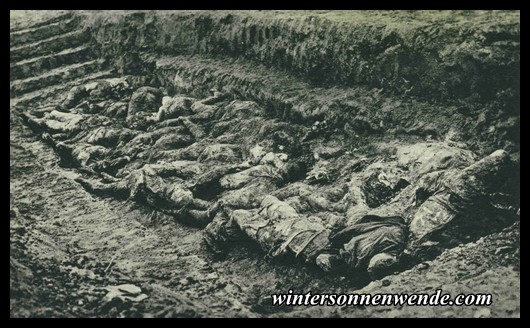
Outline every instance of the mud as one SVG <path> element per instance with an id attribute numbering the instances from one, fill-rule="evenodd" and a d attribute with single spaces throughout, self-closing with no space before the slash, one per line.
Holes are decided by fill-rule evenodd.
<path id="1" fill-rule="evenodd" d="M 11 316 L 78 317 L 133 317 L 388 316 L 519 317 L 519 83 L 518 13 L 466 12 L 447 14 L 389 12 L 379 24 L 382 13 L 364 12 L 359 23 L 341 12 L 288 13 L 220 12 L 85 12 L 46 12 L 33 16 L 18 11 L 12 18 L 11 47 L 10 180 Z M 441 287 L 447 292 L 494 292 L 495 304 L 486 312 L 478 308 L 304 308 L 271 306 L 271 294 L 291 290 L 327 293 L 376 292 L 424 292 Z M 399 220 L 399 230 L 382 230 L 372 220 Z M 377 272 L 371 264 L 377 256 L 398 262 Z M 382 240 L 392 240 L 394 247 L 378 247 Z M 396 19 L 411 20 L 410 26 L 398 25 Z M 353 237 L 360 231 L 368 231 L 367 237 Z"/>

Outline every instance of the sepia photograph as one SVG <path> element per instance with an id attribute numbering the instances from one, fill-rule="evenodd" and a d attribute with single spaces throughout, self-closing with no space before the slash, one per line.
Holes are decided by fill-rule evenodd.
<path id="1" fill-rule="evenodd" d="M 10 318 L 520 318 L 520 10 L 10 10 Z"/>

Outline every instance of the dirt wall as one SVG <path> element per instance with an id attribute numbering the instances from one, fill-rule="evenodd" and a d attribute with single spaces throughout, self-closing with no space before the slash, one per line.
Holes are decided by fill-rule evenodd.
<path id="1" fill-rule="evenodd" d="M 300 94 L 312 94 L 314 90 L 331 90 L 330 97 L 336 94 L 332 88 L 362 90 L 373 98 L 367 107 L 365 100 L 357 100 L 366 111 L 363 116 L 369 126 L 379 129 L 443 138 L 453 128 L 475 151 L 485 154 L 500 147 L 515 153 L 519 151 L 520 107 L 520 70 L 519 12 L 364 12 L 346 12 L 308 15 L 289 12 L 214 12 L 193 11 L 147 12 L 142 11 L 88 14 L 85 23 L 92 33 L 94 46 L 122 70 L 144 74 L 154 71 L 154 62 L 148 65 L 139 58 L 147 52 L 160 56 L 192 55 L 225 61 L 230 58 L 253 65 L 259 70 L 282 72 L 305 83 L 304 88 L 286 86 L 283 79 L 251 82 L 228 88 L 237 94 L 260 94 L 259 101 L 268 98 L 274 106 L 302 108 L 302 112 L 295 110 L 293 116 L 314 119 L 324 116 L 342 117 L 352 125 L 360 108 L 337 100 L 330 109 L 330 100 L 307 102 L 301 105 L 292 104 L 292 97 L 300 99 Z M 209 76 L 206 80 L 194 81 L 193 85 L 222 85 L 211 72 L 212 63 L 185 68 L 192 78 Z M 389 102 L 399 104 L 388 113 Z M 234 77 L 222 80 L 233 84 Z"/>
<path id="2" fill-rule="evenodd" d="M 112 51 L 124 46 L 175 54 L 195 54 L 224 55 L 246 58 L 256 62 L 301 74 L 318 85 L 365 85 L 378 88 L 387 88 L 399 93 L 405 92 L 430 99 L 450 100 L 471 97 L 475 100 L 484 101 L 492 100 L 499 92 L 519 94 L 519 39 L 520 27 L 518 13 L 499 13 L 495 16 L 465 20 L 447 21 L 425 21 L 414 24 L 388 24 L 384 20 L 346 22 L 311 16 L 282 15 L 278 16 L 247 12 L 226 13 L 222 12 L 174 12 L 168 13 L 146 12 L 118 15 L 101 15 L 94 19 L 94 35 L 97 42 Z M 395 11 L 396 20 L 403 14 Z"/>

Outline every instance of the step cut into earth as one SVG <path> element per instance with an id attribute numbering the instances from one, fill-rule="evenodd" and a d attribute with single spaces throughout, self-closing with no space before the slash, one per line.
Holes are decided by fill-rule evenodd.
<path id="1" fill-rule="evenodd" d="M 332 274 L 378 279 L 436 258 L 446 250 L 501 231 L 519 221 L 520 194 L 519 23 L 517 13 L 496 12 L 505 19 L 492 21 L 488 13 L 453 13 L 454 24 L 444 24 L 445 16 L 401 12 L 397 18 L 376 13 L 360 17 L 246 12 L 181 12 L 68 13 L 45 22 L 11 31 L 11 105 L 16 115 L 60 157 L 60 166 L 78 171 L 77 182 L 94 195 L 131 201 L 171 216 L 178 223 L 203 230 L 203 238 L 212 254 L 223 254 L 237 243 L 250 241 L 261 248 L 265 257 L 293 259 Z M 399 20 L 410 20 L 410 24 L 399 24 Z"/>

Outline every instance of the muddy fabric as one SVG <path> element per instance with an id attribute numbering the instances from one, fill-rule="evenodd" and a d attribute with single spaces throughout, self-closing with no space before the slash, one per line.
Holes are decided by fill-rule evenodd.
<path id="1" fill-rule="evenodd" d="M 240 189 L 227 191 L 221 194 L 222 199 L 229 207 L 236 209 L 254 209 L 260 206 L 260 204 L 264 197 L 270 193 L 270 191 L 276 187 L 276 183 L 270 179 L 256 179 Z"/>
<path id="2" fill-rule="evenodd" d="M 126 79 L 107 79 L 89 83 L 73 89 L 64 101 L 70 107 L 64 112 L 50 109 L 33 117 L 35 125 L 51 134 L 49 138 L 68 165 L 89 169 L 93 177 L 79 179 L 84 186 L 95 193 L 125 197 L 153 206 L 184 220 L 186 216 L 201 219 L 204 223 L 213 218 L 214 211 L 209 211 L 213 200 L 222 199 L 228 208 L 227 217 L 233 209 L 257 208 L 265 196 L 285 180 L 289 156 L 281 152 L 272 152 L 275 140 L 286 141 L 290 136 L 277 133 L 274 128 L 281 125 L 273 120 L 263 118 L 265 111 L 252 101 L 232 100 L 222 93 L 200 100 L 181 96 L 165 97 L 159 89 L 151 87 L 135 87 Z M 265 141 L 261 147 L 252 142 L 261 134 Z M 183 166 L 174 167 L 179 160 L 192 160 Z M 274 134 L 272 140 L 266 140 L 268 130 Z M 220 135 L 218 140 L 213 140 L 216 130 Z M 208 163 L 209 168 L 203 168 L 200 163 Z M 251 147 L 256 148 L 249 154 Z"/>
<path id="3" fill-rule="evenodd" d="M 228 190 L 239 189 L 256 179 L 269 179 L 276 182 L 280 182 L 283 178 L 284 171 L 285 173 L 287 156 L 284 154 L 276 154 L 271 152 L 262 156 L 258 165 L 252 166 L 240 172 L 226 175 L 219 180 L 221 188 Z"/>
<path id="4" fill-rule="evenodd" d="M 315 258 L 315 254 L 320 253 L 329 248 L 328 239 L 331 230 L 323 225 L 324 219 L 299 214 L 299 210 L 308 213 L 315 211 L 337 211 L 333 203 L 342 200 L 346 207 L 353 200 L 352 212 L 357 219 L 351 219 L 343 230 L 333 235 L 333 246 L 340 255 L 340 259 L 334 258 L 333 263 L 345 262 L 352 270 L 366 270 L 372 257 L 378 254 L 394 254 L 389 256 L 394 257 L 402 252 L 407 242 L 407 221 L 403 218 L 416 213 L 415 192 L 420 184 L 424 188 L 430 179 L 416 180 L 426 173 L 449 167 L 461 167 L 472 160 L 468 153 L 443 145 L 431 144 L 412 149 L 415 153 L 410 153 L 405 149 L 401 149 L 401 167 L 398 160 L 391 162 L 372 164 L 358 175 L 357 182 L 353 182 L 346 188 L 319 192 L 309 185 L 295 184 L 278 191 L 277 195 L 283 198 L 283 202 L 271 196 L 266 196 L 261 203 L 259 214 L 254 216 L 247 215 L 235 221 L 246 234 L 256 241 L 273 256 L 286 253 L 305 254 L 304 258 Z M 245 185 L 254 171 L 261 173 L 261 164 L 233 175 L 227 175 L 221 180 L 224 187 L 238 189 Z M 312 242 L 307 243 L 308 250 L 301 250 L 301 244 L 320 228 L 323 237 L 315 237 L 318 246 L 311 249 Z M 255 162 L 266 162 L 267 154 L 260 148 L 256 147 L 251 150 Z M 308 231 L 300 231 L 302 225 L 298 223 L 303 221 Z M 433 185 L 429 188 L 439 191 L 440 186 Z M 346 195 L 355 191 L 359 196 Z M 412 186 L 407 178 L 418 184 Z M 440 181 L 431 174 L 431 180 Z M 299 232 L 299 236 L 292 235 Z M 408 162 L 403 159 L 408 157 Z"/>
<path id="5" fill-rule="evenodd" d="M 380 279 L 385 276 L 392 273 L 392 269 L 398 261 L 397 257 L 388 253 L 380 253 L 375 255 L 371 258 L 367 268 L 367 271 L 373 280 Z"/>
<path id="6" fill-rule="evenodd" d="M 366 216 L 385 217 L 402 217 L 410 231 L 407 241 L 407 250 L 420 258 L 431 256 L 447 247 L 454 246 L 462 241 L 466 235 L 475 235 L 485 226 L 492 228 L 500 225 L 510 217 L 509 212 L 501 213 L 502 209 L 495 209 L 495 202 L 492 198 L 495 192 L 503 191 L 509 193 L 509 185 L 513 183 L 507 179 L 511 166 L 507 154 L 503 151 L 498 151 L 466 167 L 435 171 L 423 175 L 419 180 L 400 191 L 397 196 L 390 201 L 376 208 L 372 209 L 356 205 L 346 212 L 349 227 L 356 227 Z"/>
<path id="7" fill-rule="evenodd" d="M 204 121 L 209 119 L 213 117 L 216 112 L 220 107 L 221 106 L 215 105 L 208 105 L 203 103 L 205 102 L 201 101 L 197 101 L 192 104 L 190 108 L 193 114 L 194 115 L 190 115 L 197 121 Z"/>
<path id="8" fill-rule="evenodd" d="M 182 133 L 172 133 L 174 134 L 165 135 L 157 139 L 154 145 L 157 149 L 163 150 L 176 149 L 185 147 L 193 143 L 194 139 L 190 135 Z"/>
<path id="9" fill-rule="evenodd" d="M 144 166 L 143 170 L 149 172 L 150 174 L 159 176 L 163 178 L 174 177 L 184 180 L 188 181 L 189 184 L 198 176 L 204 172 L 207 168 L 203 165 L 194 161 L 178 160 L 179 161 L 166 162 L 154 164 L 148 164 Z"/>
<path id="10" fill-rule="evenodd" d="M 501 186 L 506 183 L 507 171 L 510 167 L 508 154 L 504 151 L 499 150 L 462 170 L 451 170 L 446 172 L 443 177 L 443 181 L 439 180 L 433 182 L 442 184 L 434 194 L 422 203 L 410 221 L 411 243 L 417 243 L 428 238 L 432 234 L 443 228 L 460 215 L 476 211 L 484 207 L 489 207 L 493 210 L 489 196 L 495 191 L 506 189 Z M 480 219 L 470 216 L 467 220 L 477 219 L 475 225 L 480 225 Z"/>
<path id="11" fill-rule="evenodd" d="M 98 182 L 82 179 L 79 181 L 90 190 L 99 194 L 109 195 L 110 194 L 127 194 L 129 198 L 141 202 L 146 203 L 163 211 L 173 215 L 194 225 L 200 225 L 204 226 L 212 219 L 207 211 L 211 205 L 209 202 L 200 199 L 194 198 L 192 191 L 186 187 L 186 180 L 191 180 L 202 172 L 202 168 L 196 162 L 176 161 L 177 162 L 158 164 L 148 164 L 133 172 L 125 178 L 117 182 L 103 184 Z"/>
<path id="12" fill-rule="evenodd" d="M 100 127 L 88 132 L 86 140 L 89 144 L 100 145 L 107 147 L 114 147 L 121 143 L 126 143 L 136 135 L 139 133 L 128 129 L 122 129 L 106 127 Z"/>
<path id="13" fill-rule="evenodd" d="M 340 133 L 336 133 L 334 123 L 316 121 L 303 125 L 280 121 L 255 102 L 233 98 L 219 93 L 204 99 L 196 99 L 180 95 L 168 97 L 159 88 L 141 87 L 125 79 L 106 79 L 71 89 L 61 106 L 39 109 L 29 119 L 60 154 L 63 164 L 84 169 L 88 176 L 78 179 L 88 190 L 99 194 L 131 199 L 169 214 L 179 221 L 206 228 L 204 234 L 207 243 L 215 251 L 237 239 L 258 243 L 269 256 L 289 256 L 315 263 L 330 272 L 342 267 L 352 271 L 367 270 L 374 276 L 400 260 L 405 248 L 409 254 L 430 245 L 451 245 L 461 239 L 456 227 L 479 225 L 482 216 L 494 217 L 493 209 L 508 208 L 510 191 L 503 180 L 507 159 L 500 151 L 478 162 L 474 154 L 449 142 L 423 142 L 410 145 L 389 145 L 378 155 L 364 157 L 345 147 Z"/>
<path id="14" fill-rule="evenodd" d="M 112 99 L 116 100 L 125 95 L 130 89 L 130 85 L 125 77 L 121 78 L 114 78 L 91 82 L 80 86 L 76 86 L 70 89 L 62 104 L 63 109 L 67 110 L 76 106 L 80 103 L 81 100 L 87 100 L 96 101 L 104 99 Z"/>
<path id="15" fill-rule="evenodd" d="M 242 119 L 262 116 L 263 111 L 260 106 L 258 106 L 255 102 L 251 101 L 246 101 L 234 100 L 224 108 L 216 115 L 222 114 L 219 120 L 225 120 Z"/>
<path id="16" fill-rule="evenodd" d="M 234 210 L 230 219 L 224 211 L 217 212 L 214 218 L 206 227 L 203 232 L 203 236 L 205 241 L 210 248 L 217 252 L 221 252 L 225 249 L 231 246 L 231 244 L 240 242 L 246 238 L 236 223 L 235 218 L 242 215 L 251 216 L 255 215 L 255 212 L 240 210 Z"/>
<path id="17" fill-rule="evenodd" d="M 43 126 L 49 130 L 53 132 L 70 132 L 82 129 L 79 123 L 85 119 L 81 114 L 64 113 L 55 110 L 45 115 L 42 119 L 35 118 L 34 121 L 39 125 Z"/>
<path id="18" fill-rule="evenodd" d="M 307 260 L 312 261 L 328 244 L 329 231 L 325 227 L 318 218 L 301 216 L 291 207 L 285 203 L 272 196 L 266 196 L 261 203 L 260 209 L 256 216 L 246 215 L 241 215 L 233 217 L 236 223 L 246 235 L 258 242 L 263 249 L 267 251 L 270 256 L 278 256 L 288 252 L 293 253 L 295 257 L 299 256 Z"/>
<path id="19" fill-rule="evenodd" d="M 382 217 L 367 215 L 354 225 L 343 230 L 331 237 L 333 243 L 343 244 L 344 245 L 340 252 L 345 262 L 353 269 L 366 269 L 371 258 L 378 253 L 392 253 L 396 254 L 402 251 L 405 246 L 406 240 L 406 228 L 404 220 L 400 217 Z"/>
<path id="20" fill-rule="evenodd" d="M 237 165 L 225 165 L 213 167 L 197 177 L 193 184 L 192 188 L 195 194 L 200 194 L 208 197 L 217 193 L 221 191 L 222 187 L 220 184 L 220 179 L 235 172 L 238 172 L 249 167 L 243 164 L 243 165 L 235 164 Z"/>
<path id="21" fill-rule="evenodd" d="M 195 99 L 193 98 L 180 96 L 170 97 L 162 97 L 162 106 L 158 110 L 158 121 L 163 121 L 169 119 L 176 118 L 183 115 L 187 115 L 191 114 L 191 106 Z"/>
<path id="22" fill-rule="evenodd" d="M 298 196 L 309 193 L 313 193 L 315 191 L 315 187 L 307 184 L 303 182 L 294 182 L 283 187 L 277 190 L 271 192 L 271 195 L 276 197 L 280 200 L 284 200 L 291 197 Z"/>
<path id="23" fill-rule="evenodd" d="M 419 143 L 398 148 L 396 154 L 398 165 L 408 169 L 414 177 L 418 177 L 429 172 L 456 167 L 465 167 L 473 163 L 477 158 L 471 151 L 452 146 L 447 143 L 437 142 L 435 143 Z"/>
<path id="24" fill-rule="evenodd" d="M 94 127 L 101 126 L 107 126 L 111 125 L 111 120 L 105 116 L 99 115 L 89 115 L 76 113 L 62 112 L 55 110 L 48 111 L 50 112 L 31 114 L 27 112 L 24 116 L 30 126 L 40 132 L 44 131 L 58 141 L 60 139 L 68 143 L 81 141 L 82 142 L 87 142 L 86 137 Z"/>
<path id="25" fill-rule="evenodd" d="M 88 83 L 84 85 L 85 90 L 89 93 L 91 100 L 110 99 L 115 100 L 119 99 L 130 91 L 131 91 L 131 85 L 127 77 L 122 77 L 120 78 L 111 78 L 94 82 Z"/>
<path id="26" fill-rule="evenodd" d="M 217 162 L 230 163 L 234 163 L 241 160 L 241 150 L 238 145 L 228 144 L 213 144 L 205 147 L 204 149 L 198 157 L 197 160 L 201 162 L 211 162 L 213 161 Z"/>
<path id="27" fill-rule="evenodd" d="M 62 104 L 63 108 L 67 109 L 76 106 L 80 99 L 81 99 L 88 94 L 88 93 L 84 87 L 85 86 L 76 86 L 72 88 L 71 88 Z"/>
<path id="28" fill-rule="evenodd" d="M 266 165 L 258 165 L 240 172 L 227 175 L 221 178 L 219 182 L 221 187 L 228 190 L 239 189 L 247 184 L 257 177 L 266 178 L 276 179 L 280 178 L 274 168 L 270 166 Z"/>
<path id="29" fill-rule="evenodd" d="M 128 109 L 128 117 L 132 116 L 139 112 L 157 112 L 162 102 L 162 93 L 159 89 L 151 87 L 141 87 L 132 94 Z"/>
<path id="30" fill-rule="evenodd" d="M 374 208 L 379 206 L 391 199 L 400 188 L 397 184 L 393 186 L 391 184 L 381 173 L 372 173 L 364 182 L 362 189 L 365 195 L 366 202 L 369 207 Z M 405 181 L 402 185 L 408 184 L 405 179 L 401 181 Z"/>
<path id="31" fill-rule="evenodd" d="M 439 173 L 452 168 L 464 168 L 475 162 L 475 156 L 469 151 L 456 147 L 444 142 L 431 142 L 397 147 L 393 161 L 378 161 L 367 166 L 360 172 L 354 173 L 348 186 L 348 196 L 353 205 L 347 211 L 347 215 L 352 223 L 369 213 L 382 216 L 397 216 L 408 217 L 404 214 L 412 205 L 410 198 L 414 195 L 411 190 L 430 188 L 437 189 L 434 185 L 427 187 L 428 176 L 432 174 L 431 179 Z"/>
<path id="32" fill-rule="evenodd" d="M 148 133 L 140 133 L 124 144 L 119 151 L 123 154 L 132 157 L 136 156 L 139 152 L 143 151 L 147 148 L 155 143 L 152 134 Z"/>
<path id="33" fill-rule="evenodd" d="M 61 150 L 63 154 L 69 151 L 70 155 L 71 161 L 77 165 L 83 167 L 93 167 L 108 154 L 109 150 L 103 146 L 97 145 L 93 145 L 85 143 L 78 143 L 73 146 L 68 146 L 63 143 L 59 143 L 56 148 Z"/>
<path id="34" fill-rule="evenodd" d="M 128 108 L 128 104 L 125 102 L 117 102 L 110 104 L 105 110 L 105 115 L 110 117 L 119 118 L 125 118 L 127 114 Z"/>
<path id="35" fill-rule="evenodd" d="M 204 128 L 199 125 L 192 122 L 189 118 L 185 117 L 179 117 L 179 121 L 180 123 L 195 140 L 199 140 L 205 137 L 207 134 Z"/>
<path id="36" fill-rule="evenodd" d="M 130 135 L 135 136 L 129 140 L 126 138 L 122 137 L 115 150 L 116 157 L 126 156 L 133 160 L 138 159 L 144 161 L 152 162 L 158 160 L 169 162 L 180 158 L 172 158 L 165 155 L 164 151 L 171 150 L 175 150 L 186 146 L 193 143 L 193 139 L 186 131 L 183 127 L 171 127 L 161 128 L 157 130 L 148 132 L 143 132 L 136 130 Z"/>
<path id="37" fill-rule="evenodd" d="M 300 182 L 296 182 L 278 190 L 270 194 L 284 201 L 294 208 L 300 213 L 310 213 L 327 212 L 331 215 L 334 215 L 331 213 L 343 213 L 349 205 L 346 195 L 348 190 L 346 185 L 340 185 L 336 187 L 330 186 L 316 186 Z"/>

